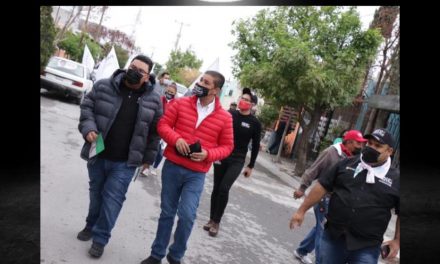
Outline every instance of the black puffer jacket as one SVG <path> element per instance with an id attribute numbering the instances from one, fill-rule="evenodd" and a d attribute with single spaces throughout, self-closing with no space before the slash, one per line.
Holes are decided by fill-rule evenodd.
<path id="1" fill-rule="evenodd" d="M 80 107 L 81 108 L 80 121 L 78 128 L 85 140 L 88 133 L 92 131 L 101 133 L 105 139 L 109 131 L 122 103 L 119 87 L 125 72 L 124 70 L 118 70 L 108 79 L 102 79 L 95 83 L 91 91 L 87 93 Z M 139 109 L 135 126 L 129 149 L 128 161 L 127 162 L 129 166 L 139 166 L 144 163 L 153 164 L 157 151 L 160 138 L 157 133 L 157 123 L 163 113 L 162 103 L 159 94 L 153 90 L 151 83 L 145 83 L 145 93 L 139 98 Z M 81 153 L 81 157 L 86 160 L 89 160 L 89 152 L 91 144 L 85 141 Z"/>

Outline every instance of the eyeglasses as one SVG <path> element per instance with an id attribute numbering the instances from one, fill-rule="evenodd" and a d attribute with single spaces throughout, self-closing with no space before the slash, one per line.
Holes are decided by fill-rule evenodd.
<path id="1" fill-rule="evenodd" d="M 148 74 L 148 73 L 141 69 L 139 69 L 135 66 L 131 65 L 133 66 L 130 66 L 131 69 L 138 72 L 144 76 Z"/>

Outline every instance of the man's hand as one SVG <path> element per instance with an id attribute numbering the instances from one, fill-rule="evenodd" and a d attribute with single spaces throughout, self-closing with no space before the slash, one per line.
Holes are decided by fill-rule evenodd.
<path id="1" fill-rule="evenodd" d="M 297 191 L 294 191 L 293 196 L 295 199 L 302 198 L 300 197 L 304 196 L 304 192 L 300 190 L 296 190 Z"/>
<path id="2" fill-rule="evenodd" d="M 390 252 L 386 258 L 387 259 L 391 259 L 397 256 L 398 252 L 400 248 L 400 241 L 399 239 L 395 239 L 393 240 L 387 241 L 382 244 L 383 245 L 389 245 L 390 249 Z"/>
<path id="3" fill-rule="evenodd" d="M 190 155 L 191 159 L 192 160 L 197 162 L 201 162 L 201 161 L 205 160 L 208 154 L 206 150 L 204 149 L 203 148 L 201 152 L 195 152 Z"/>
<path id="4" fill-rule="evenodd" d="M 244 170 L 243 174 L 246 178 L 251 176 L 252 170 L 252 168 L 246 167 Z"/>
<path id="5" fill-rule="evenodd" d="M 301 213 L 297 211 L 293 214 L 289 225 L 290 229 L 293 229 L 298 227 L 301 226 L 302 223 L 304 219 L 304 213 Z"/>
<path id="6" fill-rule="evenodd" d="M 95 131 L 92 131 L 88 133 L 86 137 L 86 139 L 89 143 L 93 143 L 92 142 L 96 141 L 96 140 L 98 136 Z"/>
<path id="7" fill-rule="evenodd" d="M 183 138 L 179 138 L 176 143 L 176 147 L 179 152 L 183 155 L 187 156 L 190 151 L 189 145 L 187 143 Z"/>

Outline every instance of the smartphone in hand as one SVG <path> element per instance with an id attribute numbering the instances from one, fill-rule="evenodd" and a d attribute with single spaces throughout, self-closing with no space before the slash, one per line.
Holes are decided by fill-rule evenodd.
<path id="1" fill-rule="evenodd" d="M 390 249 L 389 245 L 384 245 L 382 246 L 381 247 L 381 255 L 382 259 L 386 259 L 384 258 L 388 257 L 389 253 L 390 253 Z"/>

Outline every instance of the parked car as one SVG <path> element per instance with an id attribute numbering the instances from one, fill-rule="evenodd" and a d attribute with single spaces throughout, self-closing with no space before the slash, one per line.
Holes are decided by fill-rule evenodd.
<path id="1" fill-rule="evenodd" d="M 63 94 L 66 96 L 71 96 L 75 98 L 77 103 L 80 104 L 86 92 L 91 90 L 93 83 L 91 79 L 89 70 L 82 64 L 74 61 L 59 57 L 52 57 L 43 71 L 40 76 L 40 87 L 50 91 L 55 91 Z"/>
<path id="2" fill-rule="evenodd" d="M 177 96 L 178 94 L 177 98 L 183 97 L 188 90 L 189 89 L 182 84 L 178 83 L 176 83 L 177 87 Z"/>

